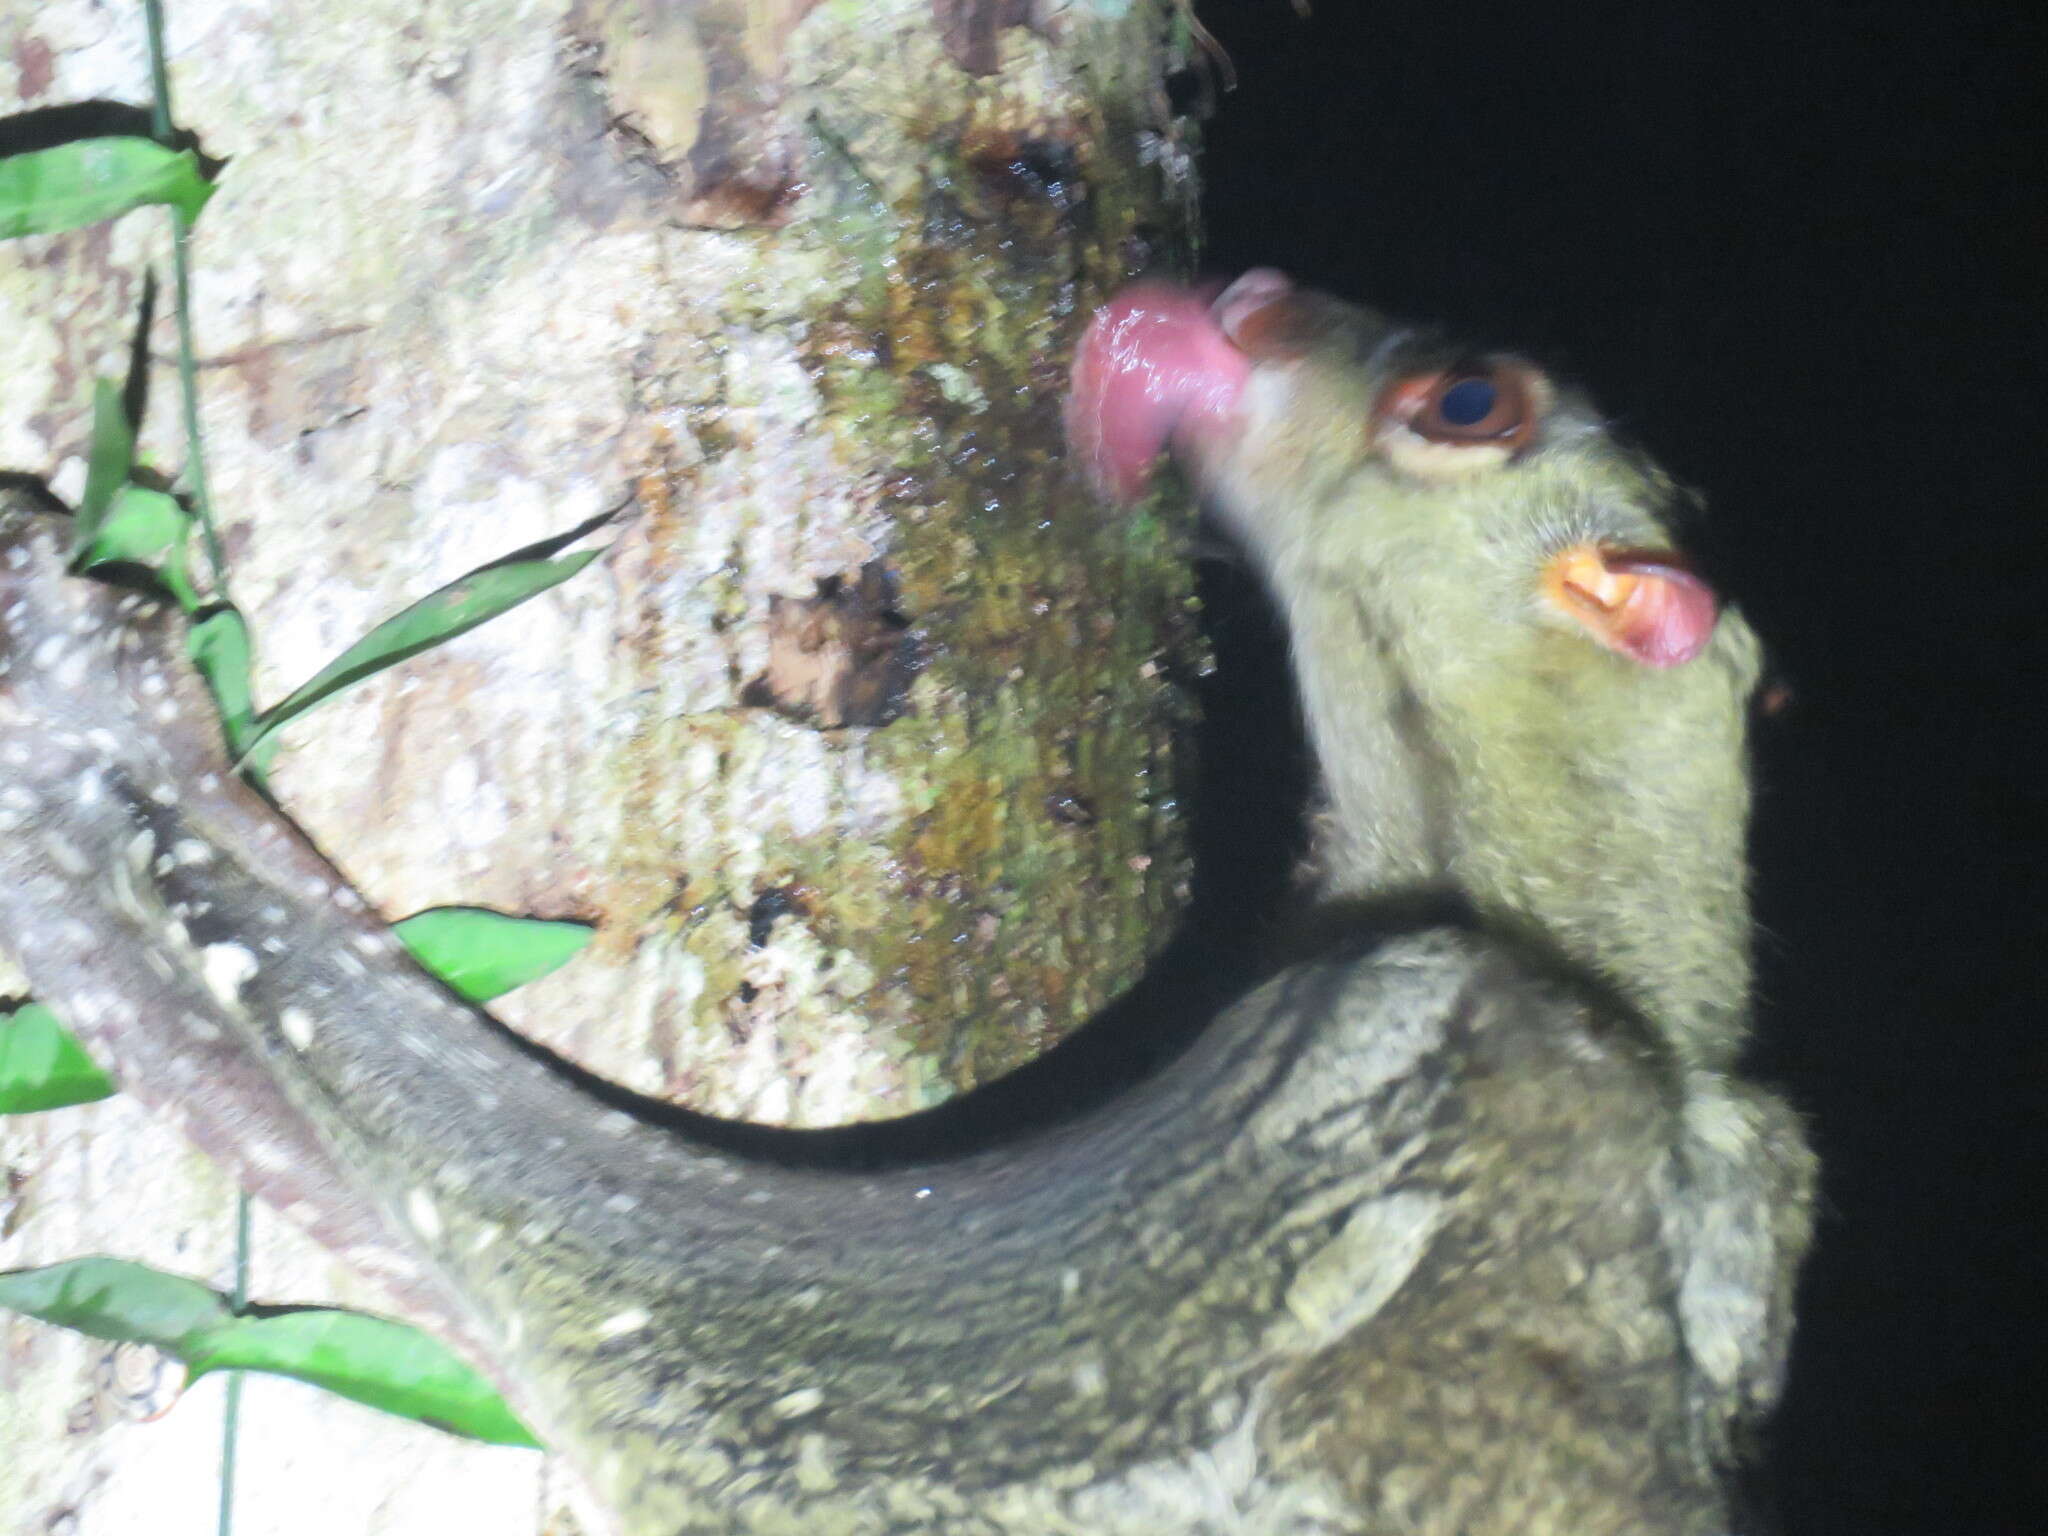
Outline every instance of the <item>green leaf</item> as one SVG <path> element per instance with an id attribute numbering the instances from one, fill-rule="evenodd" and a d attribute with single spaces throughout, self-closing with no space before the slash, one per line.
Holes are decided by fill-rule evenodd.
<path id="1" fill-rule="evenodd" d="M 201 173 L 197 156 L 192 150 L 171 150 L 147 138 L 118 136 L 82 139 L 0 159 L 0 239 L 59 232 L 106 220 L 148 203 L 168 204 L 180 210 L 188 221 L 196 217 L 215 189 Z"/>
<path id="2" fill-rule="evenodd" d="M 47 1007 L 29 1002 L 0 1018 L 0 1114 L 18 1114 L 59 1108 L 108 1098 L 118 1089 Z"/>
<path id="3" fill-rule="evenodd" d="M 460 995 L 473 1002 L 486 1002 L 560 967 L 589 941 L 593 930 L 586 924 L 512 916 L 480 908 L 445 907 L 424 910 L 394 924 L 392 929 L 418 962 Z"/>
<path id="4" fill-rule="evenodd" d="M 197 607 L 197 596 L 189 581 L 188 548 L 191 518 L 182 505 L 168 493 L 130 484 L 119 487 L 92 537 L 79 550 L 74 563 L 81 571 L 105 563 L 121 562 L 147 566 L 156 572 L 187 614 Z"/>
<path id="5" fill-rule="evenodd" d="M 603 551 L 594 549 L 558 558 L 547 557 L 603 519 L 597 519 L 565 535 L 539 543 L 509 558 L 480 567 L 415 603 L 373 629 L 299 689 L 262 714 L 244 752 L 252 752 L 292 719 L 374 674 L 474 628 L 573 576 Z"/>
<path id="6" fill-rule="evenodd" d="M 493 1443 L 538 1448 L 540 1443 L 485 1380 L 438 1340 L 405 1325 L 365 1314 L 329 1309 L 307 1309 L 240 1319 L 208 1333 L 186 1359 L 193 1379 L 225 1367 L 256 1370 L 304 1381 L 360 1403 L 474 1439 Z"/>
<path id="7" fill-rule="evenodd" d="M 234 1320 L 227 1300 L 199 1282 L 132 1262 L 104 1257 L 89 1257 L 43 1267 L 0 1274 L 0 1306 L 104 1340 L 148 1343 L 184 1358 L 184 1351 L 214 1328 Z"/>
<path id="8" fill-rule="evenodd" d="M 394 1321 L 336 1309 L 292 1309 L 237 1316 L 226 1297 L 197 1282 L 129 1261 L 94 1257 L 0 1275 L 0 1305 L 101 1339 L 149 1343 L 184 1361 L 191 1380 L 220 1369 L 247 1369 L 297 1379 L 379 1409 L 490 1443 L 538 1448 L 539 1442 L 482 1377 L 433 1337 Z"/>
<path id="9" fill-rule="evenodd" d="M 220 712 L 230 755 L 249 758 L 246 765 L 260 782 L 276 749 L 252 751 L 249 744 L 256 728 L 251 677 L 251 646 L 247 624 L 238 610 L 224 605 L 193 624 L 187 632 L 187 653 L 206 682 Z"/>
<path id="10" fill-rule="evenodd" d="M 94 540 L 109 507 L 133 468 L 134 428 L 127 415 L 122 385 L 113 379 L 95 379 L 92 429 L 86 485 L 76 511 L 74 557 Z"/>

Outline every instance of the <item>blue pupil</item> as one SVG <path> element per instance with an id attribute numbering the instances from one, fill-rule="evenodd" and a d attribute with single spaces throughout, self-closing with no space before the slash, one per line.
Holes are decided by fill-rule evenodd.
<path id="1" fill-rule="evenodd" d="M 1494 410 L 1498 395 L 1496 388 L 1487 378 L 1469 377 L 1460 380 L 1445 390 L 1439 401 L 1439 413 L 1443 420 L 1452 426 L 1471 427 L 1481 422 Z"/>

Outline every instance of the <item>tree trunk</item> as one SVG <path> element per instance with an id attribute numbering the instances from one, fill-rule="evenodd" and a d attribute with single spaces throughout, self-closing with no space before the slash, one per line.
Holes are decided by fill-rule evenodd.
<path id="1" fill-rule="evenodd" d="M 1063 467 L 1058 409 L 1068 344 L 1097 297 L 1135 267 L 1185 251 L 1192 200 L 1185 145 L 1159 90 L 1174 45 L 1164 0 L 1065 8 L 1003 1 L 532 1 L 487 7 L 169 2 L 174 118 L 229 163 L 195 237 L 200 408 L 211 496 L 258 649 L 259 699 L 275 699 L 384 616 L 471 567 L 611 510 L 624 530 L 601 565 L 524 609 L 362 687 L 294 729 L 272 779 L 282 804 L 389 917 L 452 902 L 596 922 L 592 950 L 502 1012 L 598 1075 L 723 1116 L 817 1126 L 921 1107 L 1037 1054 L 1133 980 L 1185 892 L 1174 746 L 1192 641 L 1175 529 L 1099 517 Z M 526 1453 L 476 1449 L 274 1381 L 252 1381 L 244 1416 L 239 1531 L 558 1530 L 566 1482 Z M 161 1423 L 130 1430 L 102 1347 L 8 1317 L 0 1410 L 0 1527 L 26 1531 L 201 1530 L 212 1518 L 218 1420 L 206 1382 Z M 224 1282 L 232 1248 L 232 1187 L 128 1103 L 0 1122 L 7 1181 L 0 1268 L 107 1251 Z M 0 468 L 40 475 L 74 499 L 84 479 L 91 377 L 119 373 L 147 267 L 165 262 L 164 222 L 145 216 L 0 248 Z M 0 110 L 150 95 L 142 15 L 51 0 L 0 23 Z M 261 1298 L 385 1304 L 278 1222 L 259 1214 L 253 1289 Z M 177 467 L 175 331 L 159 314 L 144 457 Z"/>

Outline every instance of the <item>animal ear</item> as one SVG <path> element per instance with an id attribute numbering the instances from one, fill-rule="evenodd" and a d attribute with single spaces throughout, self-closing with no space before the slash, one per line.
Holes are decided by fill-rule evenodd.
<path id="1" fill-rule="evenodd" d="M 1612 550 L 1584 543 L 1559 552 L 1545 567 L 1544 590 L 1549 602 L 1601 644 L 1644 665 L 1662 668 L 1679 665 L 1695 657 L 1710 640 L 1718 617 L 1718 599 L 1712 588 L 1674 553 L 1662 551 Z"/>
<path id="2" fill-rule="evenodd" d="M 1211 308 L 1212 317 L 1225 336 L 1246 355 L 1261 361 L 1276 361 L 1302 356 L 1321 329 L 1314 324 L 1314 296 L 1299 293 L 1285 274 L 1271 268 L 1256 268 L 1243 273 L 1216 297 Z"/>

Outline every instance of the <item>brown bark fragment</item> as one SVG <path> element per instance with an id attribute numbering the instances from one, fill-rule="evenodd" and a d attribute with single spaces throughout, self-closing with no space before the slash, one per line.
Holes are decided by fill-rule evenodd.
<path id="1" fill-rule="evenodd" d="M 680 223 L 700 227 L 730 228 L 782 224 L 799 192 L 800 148 L 783 117 L 784 45 L 816 0 L 586 0 L 571 25 L 593 42 L 614 131 L 630 134 L 677 187 Z"/>
<path id="2" fill-rule="evenodd" d="M 933 14 L 947 53 L 965 71 L 980 78 L 996 74 L 999 62 L 998 36 L 1004 28 L 1036 25 L 1033 0 L 933 0 Z"/>
<path id="3" fill-rule="evenodd" d="M 819 581 L 813 598 L 771 597 L 769 607 L 769 656 L 767 669 L 742 692 L 742 704 L 767 707 L 824 729 L 886 725 L 903 714 L 917 661 L 917 645 L 906 620 L 895 608 L 893 582 L 881 562 L 868 562 L 851 581 L 836 575 Z"/>
<path id="4" fill-rule="evenodd" d="M 13 56 L 17 77 L 17 89 L 22 101 L 34 101 L 48 90 L 53 79 L 54 56 L 48 45 L 38 38 L 24 37 L 17 43 Z"/>

